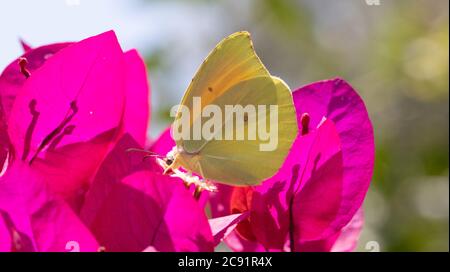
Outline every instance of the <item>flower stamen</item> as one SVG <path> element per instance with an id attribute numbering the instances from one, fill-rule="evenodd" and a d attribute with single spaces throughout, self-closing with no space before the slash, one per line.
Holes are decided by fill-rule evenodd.
<path id="1" fill-rule="evenodd" d="M 78 111 L 78 108 L 76 104 L 76 101 L 72 101 L 70 104 L 70 107 L 72 111 L 61 123 L 61 124 L 46 136 L 39 146 L 36 152 L 29 162 L 30 166 L 34 160 L 41 151 L 50 144 L 52 140 L 62 132 L 64 132 L 64 129 L 75 115 Z M 70 133 L 74 128 L 73 126 L 70 130 Z"/>
<path id="2" fill-rule="evenodd" d="M 308 134 L 309 132 L 310 115 L 307 113 L 303 113 L 301 117 L 301 121 L 302 129 L 301 134 L 302 136 Z"/>
<path id="3" fill-rule="evenodd" d="M 18 63 L 20 68 L 20 72 L 27 78 L 29 78 L 31 75 L 30 71 L 26 68 L 26 67 L 28 63 L 27 59 L 23 57 L 21 57 L 20 59 L 19 57 Z"/>

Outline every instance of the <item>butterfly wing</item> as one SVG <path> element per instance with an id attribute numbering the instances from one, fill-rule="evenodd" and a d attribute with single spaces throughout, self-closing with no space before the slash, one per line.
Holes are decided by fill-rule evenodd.
<path id="1" fill-rule="evenodd" d="M 269 76 L 269 73 L 255 53 L 249 32 L 241 31 L 233 34 L 222 40 L 214 49 L 203 62 L 190 84 L 182 100 L 181 105 L 189 108 L 191 113 L 190 119 L 190 126 L 199 116 L 192 111 L 194 97 L 200 97 L 202 102 L 202 107 L 209 104 L 215 99 L 220 96 L 230 88 L 239 82 L 248 79 L 259 76 Z M 180 139 L 176 141 L 177 146 L 182 146 L 187 150 L 194 151 L 195 146 L 202 144 L 197 140 L 193 140 L 187 141 Z M 177 112 L 176 119 L 180 118 L 180 111 Z"/>
<path id="2" fill-rule="evenodd" d="M 191 83 L 181 103 L 190 109 L 191 116 L 190 121 L 191 139 L 181 139 L 176 142 L 178 148 L 188 152 L 179 154 L 178 163 L 188 170 L 199 174 L 205 178 L 219 182 L 235 185 L 257 184 L 276 173 L 283 162 L 297 134 L 297 125 L 292 96 L 288 87 L 281 79 L 271 76 L 254 51 L 249 34 L 245 32 L 238 32 L 225 39 L 217 45 L 202 65 Z M 216 105 L 220 107 L 222 114 L 226 112 L 226 105 L 246 107 L 250 105 L 257 109 L 261 106 L 265 106 L 266 111 L 249 113 L 243 126 L 233 126 L 232 131 L 234 136 L 240 133 L 244 135 L 244 139 L 227 140 L 225 137 L 227 120 L 223 115 L 223 124 L 221 132 L 222 140 L 202 138 L 198 140 L 192 138 L 193 124 L 199 121 L 203 126 L 206 120 L 193 110 L 193 97 L 201 97 L 202 109 L 207 105 Z M 261 145 L 267 144 L 267 140 L 260 139 L 257 132 L 255 140 L 248 139 L 248 126 L 255 129 L 259 128 L 264 120 L 268 132 L 270 121 L 270 113 L 269 109 L 271 105 L 277 107 L 278 113 L 276 122 L 271 122 L 277 126 L 276 147 L 271 150 L 261 150 Z"/>

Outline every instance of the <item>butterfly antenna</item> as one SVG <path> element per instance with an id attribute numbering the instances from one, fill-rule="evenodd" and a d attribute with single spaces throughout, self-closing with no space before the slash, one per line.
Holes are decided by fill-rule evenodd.
<path id="1" fill-rule="evenodd" d="M 156 154 L 148 154 L 150 155 L 146 155 L 143 157 L 143 161 L 144 161 L 148 158 L 162 158 L 163 160 L 164 156 Z"/>
<path id="2" fill-rule="evenodd" d="M 146 153 L 150 155 L 158 156 L 162 156 L 161 155 L 155 152 L 150 151 L 142 149 L 136 148 L 130 148 L 125 151 L 127 152 L 141 152 Z"/>
<path id="3" fill-rule="evenodd" d="M 157 153 L 150 151 L 142 149 L 134 148 L 130 148 L 125 151 L 127 152 L 142 152 L 148 154 L 143 157 L 143 160 L 145 160 L 150 157 L 164 158 L 165 157 Z"/>

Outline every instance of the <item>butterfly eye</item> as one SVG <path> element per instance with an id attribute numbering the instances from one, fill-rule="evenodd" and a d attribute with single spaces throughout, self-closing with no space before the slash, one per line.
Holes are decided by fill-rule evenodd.
<path id="1" fill-rule="evenodd" d="M 173 159 L 169 158 L 168 157 L 165 161 L 165 163 L 169 166 L 173 163 Z"/>

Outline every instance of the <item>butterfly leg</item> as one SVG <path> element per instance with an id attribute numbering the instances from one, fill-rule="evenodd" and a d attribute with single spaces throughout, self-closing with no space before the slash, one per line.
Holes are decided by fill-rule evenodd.
<path id="1" fill-rule="evenodd" d="M 198 162 L 198 167 L 200 171 L 200 173 L 202 177 L 201 182 L 201 186 L 198 187 L 201 187 L 203 191 L 204 190 L 210 191 L 212 192 L 217 191 L 217 187 L 210 181 L 206 179 L 200 162 Z"/>

